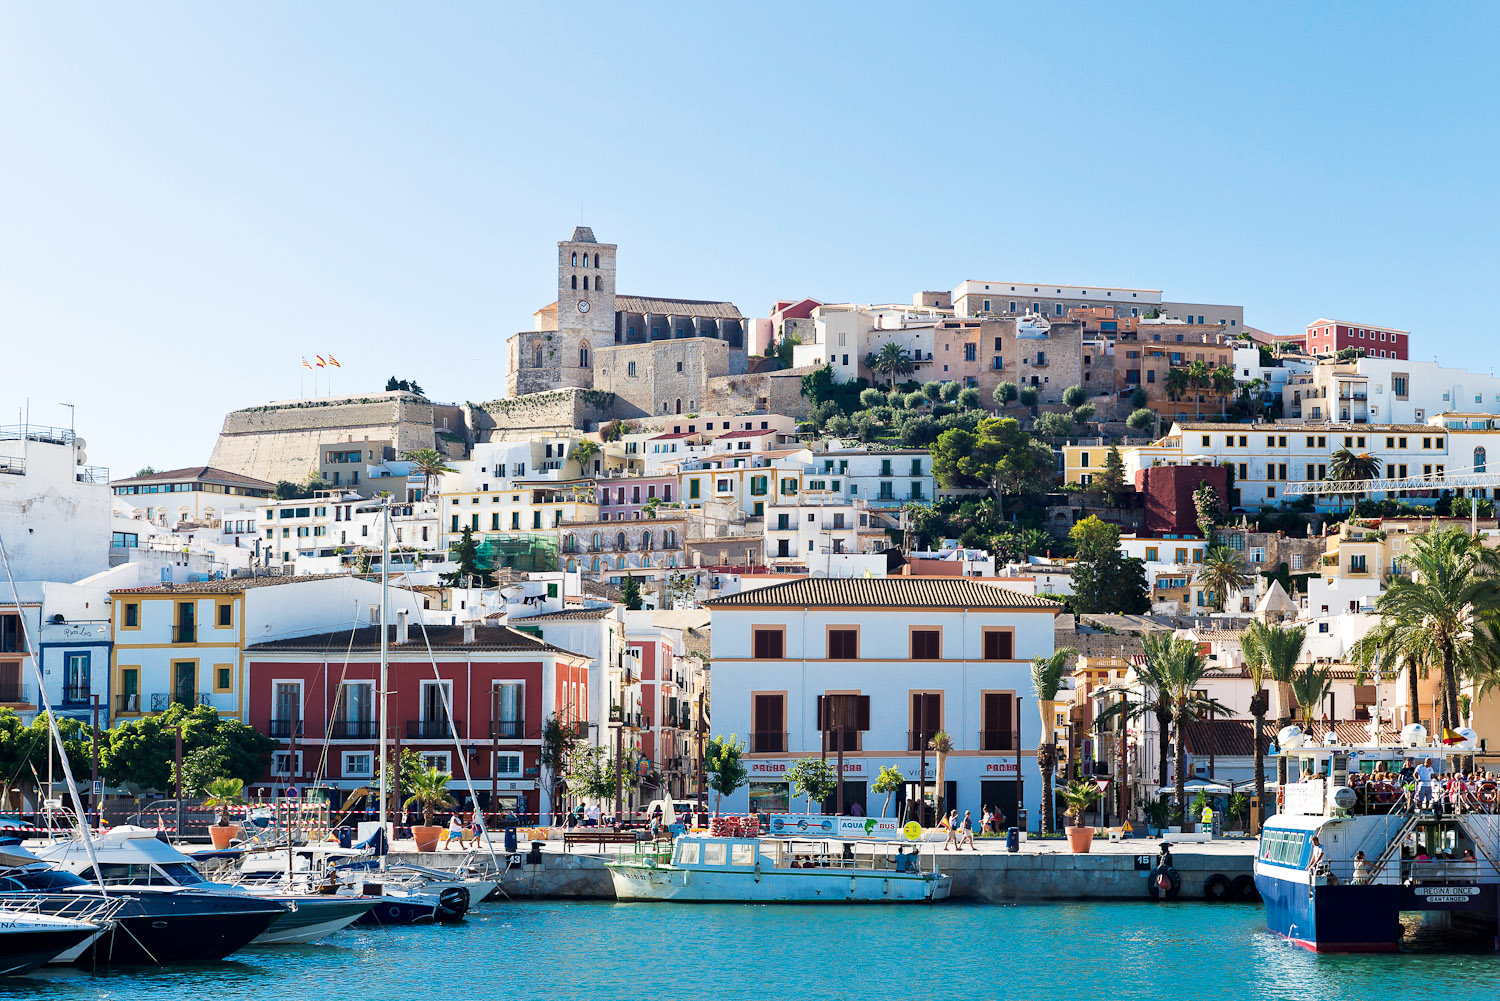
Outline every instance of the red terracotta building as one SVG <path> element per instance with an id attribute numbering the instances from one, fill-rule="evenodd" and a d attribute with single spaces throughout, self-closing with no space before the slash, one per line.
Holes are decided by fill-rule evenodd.
<path id="1" fill-rule="evenodd" d="M 589 660 L 506 626 L 432 626 L 390 626 L 388 736 L 392 745 L 415 750 L 430 764 L 453 775 L 451 786 L 461 798 L 472 793 L 482 805 L 523 813 L 551 812 L 550 791 L 539 765 L 542 725 L 555 713 L 582 732 L 588 726 Z M 363 628 L 253 644 L 246 650 L 248 723 L 278 741 L 271 767 L 258 785 L 282 788 L 316 783 L 346 789 L 372 784 L 377 774 L 380 627 Z"/>

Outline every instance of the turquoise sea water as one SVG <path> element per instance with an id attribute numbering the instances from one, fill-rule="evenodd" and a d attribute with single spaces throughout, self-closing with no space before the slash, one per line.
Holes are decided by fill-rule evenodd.
<path id="1" fill-rule="evenodd" d="M 835 1000 L 840 999 L 1015 998 L 1080 1000 L 1145 998 L 1388 999 L 1398 996 L 1486 998 L 1500 994 L 1500 958 L 1490 955 L 1315 956 L 1266 934 L 1260 907 L 1245 905 L 1118 903 L 998 906 L 958 903 L 936 907 L 887 908 L 617 904 L 589 902 L 487 903 L 461 926 L 342 932 L 315 946 L 248 950 L 224 963 L 171 970 L 126 970 L 99 975 L 66 967 L 0 982 L 0 999 L 108 998 L 123 1001 L 250 998 L 298 1001 L 542 999 L 627 1000 L 658 998 Z"/>

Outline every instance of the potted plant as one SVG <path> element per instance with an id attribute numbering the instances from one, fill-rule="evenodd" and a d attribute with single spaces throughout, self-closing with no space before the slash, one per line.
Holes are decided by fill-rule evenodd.
<path id="1" fill-rule="evenodd" d="M 1065 829 L 1072 853 L 1089 853 L 1095 828 L 1082 826 L 1083 815 L 1098 799 L 1100 795 L 1097 785 L 1089 780 L 1072 780 L 1061 794 L 1068 807 L 1064 813 L 1072 820 L 1072 824 Z"/>
<path id="2" fill-rule="evenodd" d="M 243 805 L 245 801 L 242 795 L 244 783 L 240 778 L 219 778 L 209 782 L 206 788 L 208 795 L 204 802 L 205 806 L 216 807 L 214 822 L 209 828 L 210 837 L 215 849 L 226 849 L 240 833 L 240 825 L 225 822 L 226 818 L 223 808 L 227 806 Z"/>
<path id="3" fill-rule="evenodd" d="M 1170 817 L 1171 809 L 1170 803 L 1163 797 L 1143 803 L 1142 810 L 1147 824 L 1148 834 L 1154 837 L 1162 833 Z"/>
<path id="4" fill-rule="evenodd" d="M 437 809 L 456 805 L 446 789 L 451 776 L 430 765 L 426 770 L 416 773 L 405 785 L 410 794 L 404 802 L 404 808 L 420 807 L 423 815 L 423 825 L 414 825 L 411 830 L 418 852 L 433 852 L 444 828 L 434 825 L 434 815 Z"/>

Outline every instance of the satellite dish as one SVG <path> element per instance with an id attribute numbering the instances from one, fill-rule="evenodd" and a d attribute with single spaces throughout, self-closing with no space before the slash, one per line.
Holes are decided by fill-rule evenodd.
<path id="1" fill-rule="evenodd" d="M 1336 733 L 1330 731 L 1325 734 L 1322 743 L 1326 746 L 1338 746 L 1339 740 Z"/>
<path id="2" fill-rule="evenodd" d="M 1277 743 L 1285 750 L 1291 749 L 1302 746 L 1306 739 L 1306 735 L 1301 728 L 1295 725 L 1289 725 L 1277 733 Z"/>
<path id="3" fill-rule="evenodd" d="M 1411 747 L 1417 747 L 1422 745 L 1426 742 L 1427 734 L 1426 728 L 1417 722 L 1405 725 L 1400 732 L 1400 742 L 1402 746 Z"/>
<path id="4" fill-rule="evenodd" d="M 1333 791 L 1332 796 L 1335 805 L 1341 809 L 1349 809 L 1353 808 L 1357 801 L 1357 796 L 1355 792 L 1352 788 L 1345 786 L 1338 786 Z"/>
<path id="5" fill-rule="evenodd" d="M 76 462 L 81 465 L 87 463 L 87 454 L 80 448 L 76 454 Z"/>
<path id="6" fill-rule="evenodd" d="M 85 448 L 87 444 L 86 440 L 81 437 L 75 437 L 74 442 L 75 448 L 81 452 Z"/>
<path id="7" fill-rule="evenodd" d="M 1477 733 L 1472 729 L 1468 727 L 1462 727 L 1454 731 L 1464 738 L 1462 742 L 1457 746 L 1466 750 L 1477 748 L 1479 740 Z"/>

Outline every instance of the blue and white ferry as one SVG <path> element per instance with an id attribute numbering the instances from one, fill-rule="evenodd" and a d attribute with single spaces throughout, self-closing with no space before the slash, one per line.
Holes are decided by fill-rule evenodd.
<path id="1" fill-rule="evenodd" d="M 1289 782 L 1278 792 L 1279 810 L 1262 829 L 1254 870 L 1256 887 L 1265 901 L 1268 929 L 1309 950 L 1335 952 L 1383 952 L 1401 949 L 1405 933 L 1421 926 L 1424 940 L 1441 945 L 1447 935 L 1471 948 L 1477 940 L 1500 950 L 1500 805 L 1494 778 L 1474 766 L 1478 740 L 1470 729 L 1462 731 L 1464 742 L 1448 747 L 1429 740 L 1423 727 L 1411 724 L 1401 732 L 1401 746 L 1339 745 L 1331 734 L 1319 745 L 1291 726 L 1278 738 L 1288 763 Z M 1423 786 L 1398 776 L 1404 762 L 1417 766 L 1429 761 L 1437 779 Z"/>

